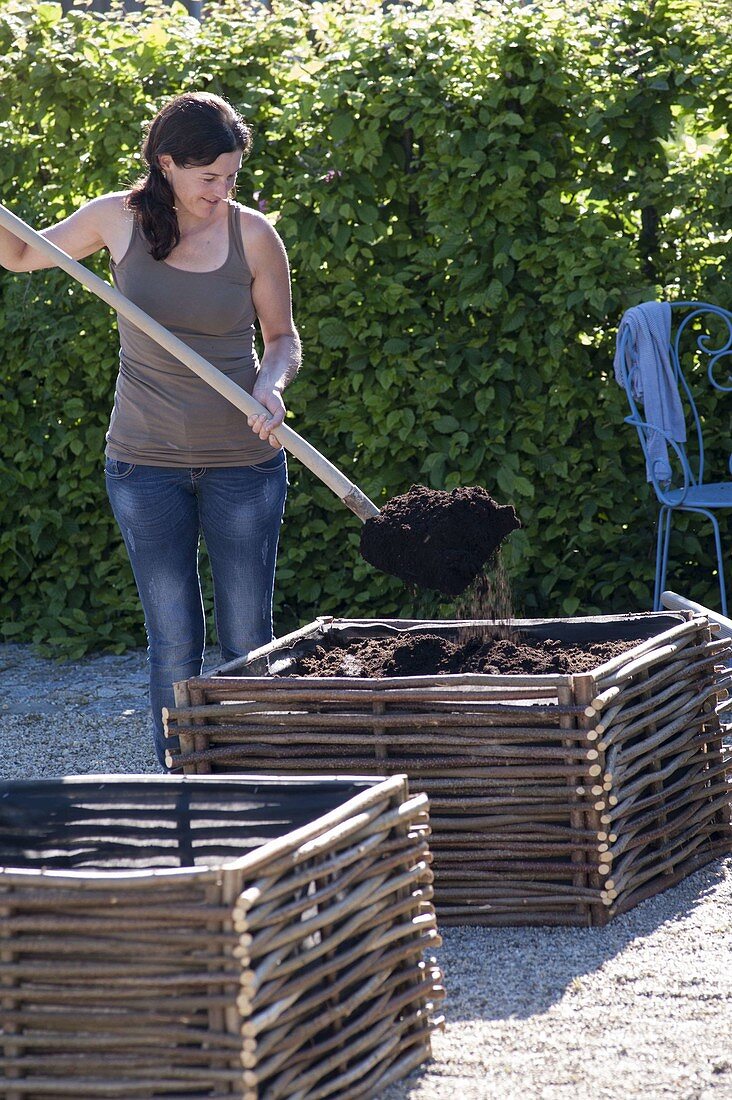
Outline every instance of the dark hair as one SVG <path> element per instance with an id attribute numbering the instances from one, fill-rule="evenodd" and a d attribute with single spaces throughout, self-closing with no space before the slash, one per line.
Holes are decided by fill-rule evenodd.
<path id="1" fill-rule="evenodd" d="M 159 155 L 168 154 L 179 167 L 204 166 L 212 163 L 222 154 L 240 149 L 246 157 L 251 150 L 252 132 L 237 111 L 223 98 L 206 91 L 181 94 L 164 106 L 150 123 L 142 148 L 142 155 L 148 166 L 148 173 L 134 185 L 128 198 L 128 205 L 133 212 L 150 247 L 150 252 L 155 260 L 164 260 L 179 242 L 180 234 L 173 198 L 173 192 L 159 164 Z"/>

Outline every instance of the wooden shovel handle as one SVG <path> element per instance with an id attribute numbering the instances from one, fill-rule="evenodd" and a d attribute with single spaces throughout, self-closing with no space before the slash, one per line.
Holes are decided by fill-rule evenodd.
<path id="1" fill-rule="evenodd" d="M 218 369 L 130 301 L 114 287 L 60 249 L 0 204 L 0 224 L 31 247 L 44 254 L 74 279 L 104 301 L 200 377 L 223 397 L 247 415 L 269 413 L 260 403 Z M 378 514 L 379 510 L 369 498 L 315 448 L 285 423 L 276 428 L 275 436 L 281 444 L 341 499 L 343 503 L 363 521 Z"/>

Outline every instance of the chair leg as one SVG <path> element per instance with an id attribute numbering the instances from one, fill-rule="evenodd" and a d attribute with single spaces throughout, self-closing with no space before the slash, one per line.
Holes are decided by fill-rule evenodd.
<path id="1" fill-rule="evenodd" d="M 654 588 L 653 611 L 661 611 L 661 594 L 664 589 L 667 567 L 671 526 L 671 509 L 663 505 L 659 510 L 656 555 L 655 584 Z"/>
<path id="2" fill-rule="evenodd" d="M 659 525 L 657 545 L 656 572 L 656 587 L 654 597 L 654 610 L 661 610 L 660 595 L 663 590 L 665 582 L 672 514 L 673 510 L 667 507 L 662 507 L 659 513 Z M 697 507 L 688 507 L 681 510 L 707 517 L 712 525 L 716 552 L 722 615 L 727 616 L 727 602 L 723 552 L 718 521 L 714 513 L 705 508 Z"/>
<path id="3" fill-rule="evenodd" d="M 726 589 L 721 540 L 718 522 L 716 518 L 711 512 L 707 512 L 713 527 L 717 559 L 720 591 L 721 609 L 723 615 L 727 617 L 727 608 Z"/>

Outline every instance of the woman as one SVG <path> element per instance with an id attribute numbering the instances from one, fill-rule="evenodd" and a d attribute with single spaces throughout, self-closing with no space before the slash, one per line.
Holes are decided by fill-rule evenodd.
<path id="1" fill-rule="evenodd" d="M 198 566 L 199 533 L 204 538 L 212 568 L 216 626 L 224 662 L 272 640 L 272 602 L 277 546 L 287 487 L 286 457 L 275 435 L 286 414 L 281 393 L 298 371 L 301 345 L 292 318 L 287 256 L 278 235 L 262 215 L 232 201 L 238 167 L 251 148 L 251 132 L 237 112 L 223 98 L 207 93 L 185 93 L 166 105 L 151 122 L 142 150 L 149 171 L 130 191 L 107 194 L 90 202 L 43 235 L 77 260 L 108 248 L 113 279 L 122 293 L 251 393 L 268 412 L 247 419 L 216 392 L 123 317 L 119 317 L 120 367 L 106 445 L 106 482 L 111 505 L 127 549 L 144 610 L 156 752 L 164 768 L 165 746 L 161 710 L 173 704 L 173 684 L 201 672 L 205 642 L 205 625 Z M 50 260 L 0 228 L 0 264 L 15 272 L 50 267 Z M 264 342 L 261 364 L 255 349 L 255 320 Z"/>

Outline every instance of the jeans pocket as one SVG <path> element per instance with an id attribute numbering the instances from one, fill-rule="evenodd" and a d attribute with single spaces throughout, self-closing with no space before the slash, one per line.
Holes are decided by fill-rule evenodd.
<path id="1" fill-rule="evenodd" d="M 124 461 L 107 458 L 105 461 L 105 474 L 109 477 L 115 480 L 120 480 L 130 475 L 136 468 L 136 464 L 130 463 Z"/>
<path id="2" fill-rule="evenodd" d="M 266 474 L 275 472 L 281 469 L 286 463 L 286 452 L 282 448 L 272 459 L 262 463 L 254 464 L 249 467 L 252 471 Z"/>

